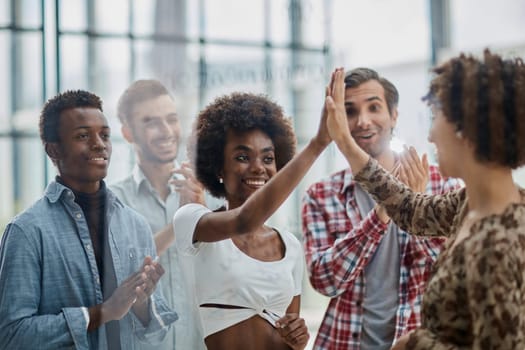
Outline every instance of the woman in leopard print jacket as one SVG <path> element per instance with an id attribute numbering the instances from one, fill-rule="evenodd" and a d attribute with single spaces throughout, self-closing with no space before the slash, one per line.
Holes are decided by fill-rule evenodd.
<path id="1" fill-rule="evenodd" d="M 334 71 L 334 82 L 327 100 L 329 114 L 327 122 L 330 134 L 356 174 L 355 179 L 374 196 L 386 211 L 385 220 L 391 218 L 403 229 L 418 235 L 447 235 L 449 239 L 437 262 L 423 298 L 421 327 L 398 341 L 391 349 L 525 349 L 525 191 L 515 184 L 512 177 L 512 170 L 525 164 L 525 65 L 521 59 L 505 60 L 486 49 L 483 60 L 461 54 L 433 70 L 436 74 L 425 99 L 433 110 L 433 121 L 428 140 L 436 145 L 438 162 L 443 175 L 462 178 L 466 188 L 436 196 L 414 193 L 362 151 L 351 135 L 345 113 L 343 71 Z M 404 178 L 416 177 L 425 171 L 414 150 L 403 155 L 400 167 Z"/>

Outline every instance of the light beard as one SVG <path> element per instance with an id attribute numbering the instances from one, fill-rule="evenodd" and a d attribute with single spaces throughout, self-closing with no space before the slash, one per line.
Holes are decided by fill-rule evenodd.
<path id="1" fill-rule="evenodd" d="M 364 148 L 360 146 L 365 152 L 373 158 L 376 159 L 380 157 L 384 154 L 390 151 L 390 142 L 388 141 L 389 142 L 370 145 L 368 147 Z"/>
<path id="2" fill-rule="evenodd" d="M 150 151 L 151 150 L 147 150 L 147 152 L 137 152 L 138 157 L 144 162 L 150 163 L 153 164 L 161 164 L 170 163 L 174 162 L 177 158 L 178 152 L 178 148 L 177 146 L 177 150 L 173 156 L 165 157 L 160 156 L 155 153 Z"/>

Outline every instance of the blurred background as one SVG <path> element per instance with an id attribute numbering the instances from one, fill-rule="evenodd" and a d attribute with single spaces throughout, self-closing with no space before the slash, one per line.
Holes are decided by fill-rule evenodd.
<path id="1" fill-rule="evenodd" d="M 110 0 L 0 0 L 0 234 L 14 215 L 26 208 L 41 195 L 46 185 L 55 175 L 55 169 L 45 154 L 38 135 L 38 116 L 43 103 L 58 92 L 70 89 L 87 89 L 103 97 L 105 113 L 113 130 L 113 154 L 107 182 L 114 182 L 129 173 L 133 163 L 133 152 L 121 136 L 116 110 L 116 100 L 131 81 L 141 78 L 155 78 L 164 83 L 176 98 L 185 139 L 199 110 L 220 95 L 234 91 L 265 93 L 282 106 L 293 121 L 300 149 L 316 131 L 323 99 L 324 87 L 333 68 L 341 65 L 348 69 L 363 66 L 374 68 L 396 85 L 400 92 L 399 118 L 393 148 L 405 143 L 432 157 L 432 150 L 426 139 L 430 118 L 428 109 L 421 100 L 430 79 L 429 69 L 437 63 L 461 51 L 479 54 L 486 47 L 508 56 L 525 56 L 525 1 L 519 0 L 395 0 Z M 301 235 L 300 202 L 306 186 L 346 165 L 332 145 L 323 155 L 272 220 L 275 225 Z M 312 330 L 312 340 L 324 311 L 327 299 L 312 291 L 306 278 L 302 312 Z M 525 184 L 525 172 L 519 168 L 515 174 L 516 181 Z M 183 144 L 178 160 L 186 159 Z"/>

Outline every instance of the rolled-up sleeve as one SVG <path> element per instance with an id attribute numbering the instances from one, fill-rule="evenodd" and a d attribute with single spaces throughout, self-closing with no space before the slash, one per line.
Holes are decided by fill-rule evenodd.
<path id="1" fill-rule="evenodd" d="M 149 309 L 150 321 L 146 328 L 139 319 L 131 312 L 130 314 L 132 318 L 134 334 L 143 342 L 154 345 L 160 343 L 166 335 L 172 323 L 178 319 L 178 315 L 168 307 L 160 291 L 159 286 L 150 298 Z"/>

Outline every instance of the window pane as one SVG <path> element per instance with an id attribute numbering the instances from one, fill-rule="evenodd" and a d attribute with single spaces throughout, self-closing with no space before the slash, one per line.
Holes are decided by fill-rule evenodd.
<path id="1" fill-rule="evenodd" d="M 303 0 L 300 10 L 294 10 L 296 11 L 294 15 L 300 20 L 302 29 L 301 40 L 304 45 L 318 47 L 322 47 L 325 41 L 325 30 L 324 25 L 325 21 L 324 14 L 325 13 L 324 6 L 322 1 L 307 0 Z"/>
<path id="2" fill-rule="evenodd" d="M 88 82 L 88 65 L 89 57 L 87 51 L 87 38 L 78 36 L 62 36 L 60 42 L 61 65 L 60 66 L 60 83 L 62 91 L 69 89 L 89 89 Z"/>
<path id="3" fill-rule="evenodd" d="M 525 2 L 513 0 L 503 0 L 496 2 L 485 0 L 465 0 L 463 1 L 450 1 L 451 14 L 452 44 L 453 48 L 457 51 L 464 50 L 471 50 L 475 49 L 480 50 L 488 46 L 502 47 L 517 46 L 522 46 L 525 41 L 525 23 L 524 19 L 525 9 Z"/>
<path id="4" fill-rule="evenodd" d="M 68 0 L 66 1 L 60 1 L 60 7 L 59 11 L 60 19 L 60 26 L 62 30 L 81 31 L 87 29 L 87 7 L 86 0 Z"/>
<path id="5" fill-rule="evenodd" d="M 257 48 L 248 48 L 210 45 L 205 48 L 206 66 L 206 73 L 199 78 L 205 93 L 204 103 L 207 104 L 217 97 L 235 91 L 245 91 L 249 92 L 262 93 L 266 92 L 265 77 L 264 50 Z"/>
<path id="6" fill-rule="evenodd" d="M 404 63 L 417 60 L 427 60 L 430 56 L 430 44 L 429 21 L 427 2 L 418 0 L 378 1 L 358 1 L 334 0 L 332 10 L 331 32 L 333 45 L 332 50 L 335 56 L 337 65 L 377 67 L 397 63 Z M 372 15 L 374 19 L 372 26 L 370 19 Z"/>
<path id="7" fill-rule="evenodd" d="M 293 106 L 292 82 L 291 59 L 292 55 L 290 50 L 275 49 L 271 51 L 271 63 L 269 72 L 267 75 L 267 81 L 269 85 L 269 93 L 276 99 L 283 108 L 287 116 L 292 116 Z"/>
<path id="8" fill-rule="evenodd" d="M 41 0 L 18 0 L 13 3 L 15 3 L 15 11 L 16 21 L 17 25 L 24 27 L 37 27 L 41 26 L 41 13 L 42 15 Z"/>
<path id="9" fill-rule="evenodd" d="M 199 5 L 199 1 L 186 1 L 186 10 L 187 32 L 187 36 L 191 38 L 198 38 L 200 34 L 199 24 L 199 20 L 204 14 L 200 10 Z"/>
<path id="10" fill-rule="evenodd" d="M 196 94 L 199 86 L 198 79 L 198 45 L 186 44 L 155 43 L 148 41 L 139 41 L 135 43 L 136 53 L 136 76 L 140 78 L 151 78 L 158 79 L 170 89 L 175 91 L 179 94 Z"/>
<path id="11" fill-rule="evenodd" d="M 104 103 L 104 113 L 108 119 L 111 128 L 115 131 L 120 130 L 120 126 L 116 114 L 116 107 L 118 99 L 128 84 L 130 77 L 130 44 L 128 39 L 98 39 L 93 41 L 92 49 L 94 54 L 94 60 L 91 71 L 92 83 L 91 90 L 103 99 Z"/>
<path id="12" fill-rule="evenodd" d="M 101 94 L 108 97 L 119 92 L 119 88 L 123 83 L 126 84 L 129 79 L 130 73 L 130 42 L 126 39 L 95 39 L 92 48 L 95 60 L 92 67 L 92 76 L 94 80 L 94 88 Z"/>
<path id="13" fill-rule="evenodd" d="M 0 81 L 0 132 L 8 130 L 10 125 L 9 120 L 10 116 L 11 96 L 10 80 L 14 78 L 10 68 L 11 56 L 8 54 L 0 55 L 0 76 L 3 77 Z M 7 53 L 11 51 L 7 49 L 10 47 L 9 40 L 10 35 L 6 32 L 0 30 L 0 52 Z"/>
<path id="14" fill-rule="evenodd" d="M 16 60 L 15 84 L 16 98 L 14 108 L 19 109 L 37 108 L 41 105 L 43 96 L 42 91 L 42 50 L 41 33 L 21 33 L 15 34 Z"/>
<path id="15" fill-rule="evenodd" d="M 44 180 L 44 169 L 45 153 L 41 142 L 38 137 L 33 137 L 29 138 L 20 138 L 16 140 L 16 151 L 17 155 L 15 160 L 16 164 L 11 165 L 11 169 L 16 169 L 16 173 L 13 174 L 12 185 L 14 189 L 18 191 L 18 201 L 15 201 L 17 207 L 14 209 L 18 212 L 26 208 L 42 195 L 45 187 Z M 11 154 L 15 152 L 13 148 Z M 34 123 L 38 123 L 36 119 Z"/>
<path id="16" fill-rule="evenodd" d="M 134 19 L 133 17 L 133 32 L 137 34 L 148 35 L 154 33 L 155 9 L 156 1 L 146 0 L 136 0 L 132 2 Z"/>
<path id="17" fill-rule="evenodd" d="M 10 22 L 10 1 L 5 0 L 1 0 L 0 3 L 0 26 L 8 25 Z"/>
<path id="18" fill-rule="evenodd" d="M 300 143 L 307 141 L 317 131 L 319 113 L 324 100 L 325 87 L 327 83 L 327 74 L 324 67 L 324 56 L 319 53 L 310 53 L 305 52 L 301 53 L 296 53 L 293 58 L 291 68 L 292 73 L 290 85 L 294 100 L 295 110 L 294 118 L 297 136 Z"/>
<path id="19" fill-rule="evenodd" d="M 5 227 L 15 213 L 14 209 L 13 190 L 13 172 L 12 174 L 13 167 L 12 162 L 13 158 L 12 153 L 12 144 L 11 139 L 0 137 L 0 168 L 3 169 L 2 174 L 2 181 L 0 181 L 0 237 L 3 234 Z"/>
<path id="20" fill-rule="evenodd" d="M 136 50 L 136 75 L 140 77 L 153 78 L 166 82 L 170 82 L 170 85 L 177 86 L 177 88 L 184 88 L 191 83 L 190 81 L 197 72 L 190 70 L 194 67 L 188 67 L 190 51 L 194 51 L 192 56 L 196 55 L 195 51 L 198 49 L 195 45 L 191 45 L 163 42 L 140 41 L 135 44 Z"/>
<path id="21" fill-rule="evenodd" d="M 94 0 L 95 4 L 94 29 L 95 27 L 97 32 L 121 33 L 125 33 L 129 31 L 129 25 L 128 21 L 129 17 L 129 0 L 113 0 L 109 1 L 105 0 Z"/>
<path id="22" fill-rule="evenodd" d="M 211 39 L 249 40 L 250 41 L 264 41 L 264 5 L 263 0 L 223 0 L 219 1 L 213 0 L 207 0 L 205 9 L 206 13 L 206 36 Z"/>
<path id="23" fill-rule="evenodd" d="M 186 28 L 186 6 L 184 0 L 158 0 L 152 14 L 152 23 L 150 33 L 154 33 L 177 38 L 185 36 Z M 139 15 L 143 17 L 143 14 Z"/>
<path id="24" fill-rule="evenodd" d="M 291 17 L 290 16 L 291 13 L 290 2 L 289 0 L 274 0 L 269 2 L 269 6 L 270 14 L 267 20 L 269 23 L 270 39 L 272 43 L 284 44 L 290 42 Z"/>
<path id="25" fill-rule="evenodd" d="M 93 92 L 102 98 L 104 102 L 104 111 L 110 122 L 113 120 L 110 117 L 115 114 L 115 106 L 119 95 L 123 90 L 129 80 L 130 73 L 130 62 L 129 58 L 130 54 L 129 43 L 128 39 L 98 39 L 89 41 L 87 38 L 70 36 L 63 39 L 62 46 L 62 63 L 61 68 L 62 90 L 69 89 L 85 89 Z M 90 47 L 89 56 L 87 49 L 88 45 Z"/>

